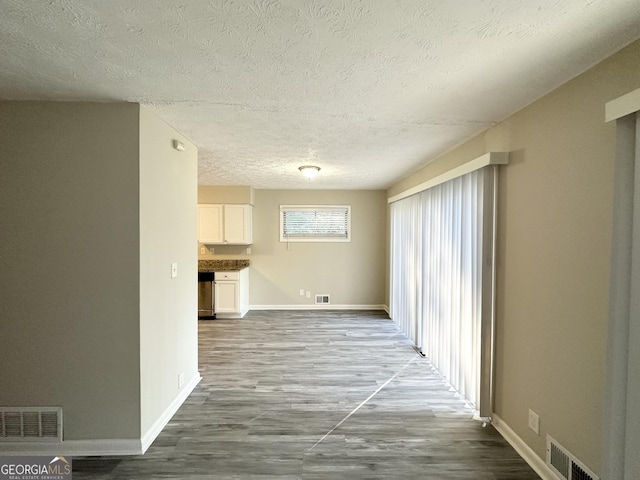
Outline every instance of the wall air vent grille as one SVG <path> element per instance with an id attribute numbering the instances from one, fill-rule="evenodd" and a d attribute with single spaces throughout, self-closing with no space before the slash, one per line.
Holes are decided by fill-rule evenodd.
<path id="1" fill-rule="evenodd" d="M 318 304 L 330 304 L 330 296 L 328 295 L 316 295 L 315 298 L 315 303 Z"/>
<path id="2" fill-rule="evenodd" d="M 599 478 L 554 439 L 547 434 L 547 464 L 551 469 L 559 478 L 567 480 L 599 480 Z"/>
<path id="3" fill-rule="evenodd" d="M 62 408 L 58 407 L 0 407 L 0 441 L 56 442 L 62 442 Z"/>

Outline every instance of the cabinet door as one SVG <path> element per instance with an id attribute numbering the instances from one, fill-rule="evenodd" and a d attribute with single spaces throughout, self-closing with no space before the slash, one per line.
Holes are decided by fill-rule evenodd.
<path id="1" fill-rule="evenodd" d="M 198 240 L 200 243 L 211 244 L 220 244 L 224 242 L 223 233 L 223 206 L 215 204 L 202 204 L 198 206 Z"/>
<path id="2" fill-rule="evenodd" d="M 248 244 L 252 243 L 252 233 L 251 222 L 252 209 L 251 205 L 224 205 L 224 242 L 230 244 Z"/>
<path id="3" fill-rule="evenodd" d="M 215 281 L 215 295 L 214 299 L 215 305 L 215 313 L 239 313 L 239 288 L 238 281 Z"/>

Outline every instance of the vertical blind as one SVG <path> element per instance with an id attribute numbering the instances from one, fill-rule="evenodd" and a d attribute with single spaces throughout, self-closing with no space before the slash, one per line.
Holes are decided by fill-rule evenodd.
<path id="1" fill-rule="evenodd" d="M 480 410 L 481 386 L 491 379 L 483 379 L 483 370 L 490 370 L 490 365 L 483 364 L 493 356 L 482 356 L 483 348 L 492 348 L 492 338 L 482 338 L 492 334 L 492 327 L 485 318 L 493 312 L 483 302 L 492 304 L 492 286 L 493 272 L 484 268 L 483 259 L 493 251 L 493 194 L 495 165 L 477 170 L 391 204 L 391 280 L 390 315 L 400 328 L 428 358 L 452 386 Z M 485 409 L 486 417 L 492 413 Z"/>

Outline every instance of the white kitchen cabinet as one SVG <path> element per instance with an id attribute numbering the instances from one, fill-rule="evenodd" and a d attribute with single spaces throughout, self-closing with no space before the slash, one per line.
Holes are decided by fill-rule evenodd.
<path id="1" fill-rule="evenodd" d="M 224 240 L 223 232 L 224 228 L 223 219 L 223 205 L 213 204 L 200 204 L 198 207 L 198 242 L 206 244 L 222 244 Z"/>
<path id="2" fill-rule="evenodd" d="M 238 281 L 216 281 L 215 288 L 215 310 L 216 314 L 229 313 L 239 313 L 239 302 Z"/>
<path id="3" fill-rule="evenodd" d="M 244 204 L 198 204 L 198 239 L 199 243 L 210 244 L 247 245 L 252 243 L 252 205 Z"/>
<path id="4" fill-rule="evenodd" d="M 249 300 L 248 296 L 249 282 L 249 268 L 238 271 L 221 271 L 215 272 L 214 277 L 215 284 L 214 291 L 215 313 L 218 318 L 240 318 L 245 316 L 249 309 Z"/>
<path id="5" fill-rule="evenodd" d="M 252 244 L 252 205 L 241 205 L 224 205 L 224 242 L 231 244 Z"/>

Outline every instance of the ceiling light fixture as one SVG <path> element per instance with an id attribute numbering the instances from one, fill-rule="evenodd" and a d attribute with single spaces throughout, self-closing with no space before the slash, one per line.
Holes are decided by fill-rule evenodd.
<path id="1" fill-rule="evenodd" d="M 301 166 L 300 165 L 299 170 L 303 176 L 304 176 L 309 180 L 316 176 L 319 171 L 320 171 L 320 167 L 308 165 L 305 166 Z"/>

